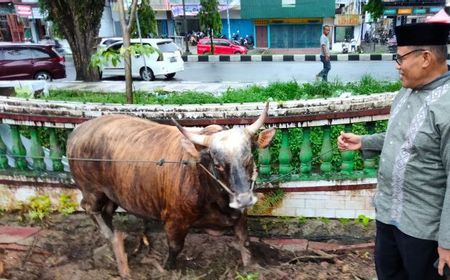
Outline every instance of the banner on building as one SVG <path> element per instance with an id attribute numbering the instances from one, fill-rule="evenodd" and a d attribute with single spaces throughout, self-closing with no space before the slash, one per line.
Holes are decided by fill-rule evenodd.
<path id="1" fill-rule="evenodd" d="M 186 4 L 185 7 L 185 12 L 186 16 L 197 16 L 201 8 L 201 5 L 197 4 Z M 171 10 L 174 17 L 184 16 L 183 15 L 183 5 L 171 5 Z M 219 12 L 224 11 L 228 8 L 227 7 L 226 5 L 218 5 L 219 11 Z"/>
<path id="2" fill-rule="evenodd" d="M 361 15 L 351 14 L 353 15 L 335 15 L 335 25 L 338 26 L 355 26 L 360 24 L 361 22 Z"/>
<path id="3" fill-rule="evenodd" d="M 28 17 L 32 16 L 32 10 L 31 6 L 27 5 L 15 5 L 16 14 L 20 17 L 24 17 L 28 18 Z"/>

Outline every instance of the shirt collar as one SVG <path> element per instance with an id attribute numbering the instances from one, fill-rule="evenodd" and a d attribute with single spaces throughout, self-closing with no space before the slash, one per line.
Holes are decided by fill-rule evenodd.
<path id="1" fill-rule="evenodd" d="M 421 87 L 416 89 L 417 90 L 432 90 L 442 85 L 448 81 L 449 79 L 450 81 L 450 71 L 448 71 L 442 75 L 438 77 L 434 80 L 427 84 Z"/>

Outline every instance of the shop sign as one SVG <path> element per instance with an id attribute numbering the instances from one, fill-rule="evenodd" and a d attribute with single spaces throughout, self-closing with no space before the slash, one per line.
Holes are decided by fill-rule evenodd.
<path id="1" fill-rule="evenodd" d="M 396 9 L 385 9 L 384 11 L 384 15 L 396 15 L 397 12 Z"/>
<path id="2" fill-rule="evenodd" d="M 445 7 L 430 7 L 430 13 L 436 13 L 440 11 L 440 10 L 444 8 Z"/>
<path id="3" fill-rule="evenodd" d="M 398 10 L 398 14 L 401 15 L 407 15 L 412 13 L 412 9 L 410 8 L 399 8 Z"/>
<path id="4" fill-rule="evenodd" d="M 414 9 L 413 12 L 415 14 L 426 14 L 426 9 Z"/>
<path id="5" fill-rule="evenodd" d="M 32 16 L 32 11 L 31 6 L 27 5 L 15 5 L 16 14 L 20 17 L 24 17 L 28 18 L 28 17 Z"/>
<path id="6" fill-rule="evenodd" d="M 359 15 L 335 15 L 335 25 L 342 26 L 352 26 L 359 25 L 361 22 L 361 16 Z"/>
<path id="7" fill-rule="evenodd" d="M 197 16 L 199 12 L 201 9 L 201 5 L 197 4 L 186 4 L 185 7 L 185 15 L 188 16 Z M 183 5 L 171 5 L 171 10 L 174 17 L 184 16 L 183 15 Z M 218 7 L 219 12 L 227 9 L 227 6 L 225 5 L 219 5 Z"/>

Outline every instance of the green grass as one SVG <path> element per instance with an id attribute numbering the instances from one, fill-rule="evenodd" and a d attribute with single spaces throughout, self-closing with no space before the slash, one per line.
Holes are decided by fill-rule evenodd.
<path id="1" fill-rule="evenodd" d="M 299 84 L 295 81 L 272 83 L 266 87 L 255 85 L 242 89 L 229 89 L 221 95 L 214 94 L 210 92 L 197 92 L 193 91 L 177 92 L 168 92 L 159 90 L 151 93 L 139 91 L 134 92 L 134 104 L 184 104 L 233 103 L 260 102 L 271 100 L 280 102 L 291 100 L 302 100 L 316 98 L 338 97 L 342 92 L 350 92 L 354 95 L 363 95 L 386 92 L 398 91 L 401 87 L 399 82 L 392 82 L 378 81 L 369 76 L 363 76 L 361 80 L 357 82 L 344 83 L 337 81 L 326 83 L 319 82 Z M 50 90 L 50 95 L 44 99 L 53 100 L 59 100 L 83 102 L 107 103 L 126 104 L 126 98 L 124 92 L 114 92 L 108 93 L 85 91 L 74 91 L 57 89 L 55 90 Z"/>

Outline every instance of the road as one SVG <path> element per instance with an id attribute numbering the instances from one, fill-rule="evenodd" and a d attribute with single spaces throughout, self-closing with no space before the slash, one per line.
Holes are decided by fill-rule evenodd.
<path id="1" fill-rule="evenodd" d="M 216 82 L 218 83 L 226 81 L 258 83 L 259 82 L 266 82 L 289 81 L 296 80 L 301 83 L 314 81 L 316 75 L 322 68 L 321 62 L 219 62 L 215 63 L 205 62 L 190 62 L 185 64 L 185 70 L 177 73 L 174 81 Z M 363 75 L 368 74 L 379 80 L 384 80 L 393 81 L 398 80 L 398 74 L 396 70 L 394 61 L 333 61 L 331 70 L 329 74 L 329 80 L 332 81 L 338 80 L 343 82 L 347 82 L 360 80 Z M 75 80 L 75 70 L 71 61 L 67 61 L 66 66 L 68 77 L 64 80 L 69 81 Z M 123 78 L 113 78 L 113 80 L 123 80 Z M 157 80 L 163 80 L 164 77 L 157 77 Z"/>

